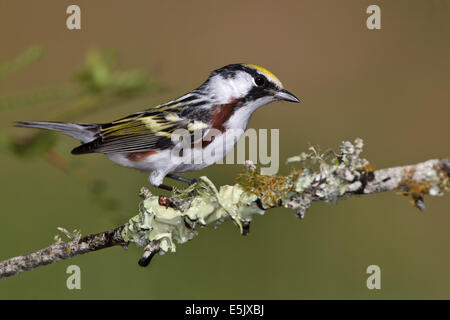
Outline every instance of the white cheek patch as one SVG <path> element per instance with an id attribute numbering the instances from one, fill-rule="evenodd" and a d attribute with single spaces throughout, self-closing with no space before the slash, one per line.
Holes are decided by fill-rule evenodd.
<path id="1" fill-rule="evenodd" d="M 215 97 L 215 103 L 220 104 L 224 104 L 229 103 L 230 99 L 245 97 L 251 89 L 253 85 L 253 80 L 251 76 L 244 72 L 237 72 L 234 78 L 225 79 L 221 75 L 217 75 L 211 78 L 210 79 L 211 93 L 214 93 Z"/>

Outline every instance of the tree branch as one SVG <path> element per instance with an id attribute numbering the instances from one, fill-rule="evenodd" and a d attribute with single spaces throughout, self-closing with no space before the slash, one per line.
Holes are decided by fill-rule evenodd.
<path id="1" fill-rule="evenodd" d="M 122 226 L 113 230 L 87 236 L 80 239 L 69 242 L 58 243 L 33 253 L 27 255 L 19 256 L 0 262 L 0 278 L 8 277 L 22 272 L 30 270 L 56 262 L 56 261 L 68 259 L 78 255 L 118 245 L 126 246 L 127 244 L 122 238 L 121 233 L 124 227 Z"/>
<path id="2" fill-rule="evenodd" d="M 250 161 L 245 164 L 246 171 L 238 177 L 238 183 L 232 186 L 226 185 L 218 189 L 207 177 L 201 177 L 197 183 L 184 190 L 175 190 L 170 197 L 152 195 L 147 188 L 142 188 L 141 194 L 144 199 L 139 206 L 139 214 L 133 217 L 124 225 L 112 230 L 63 243 L 57 243 L 37 252 L 0 262 L 0 278 L 7 277 L 45 265 L 86 253 L 117 245 L 126 246 L 131 242 L 145 250 L 139 262 L 140 266 L 147 266 L 155 253 L 175 252 L 177 243 L 187 242 L 197 235 L 197 226 L 216 225 L 231 219 L 240 229 L 242 235 L 248 235 L 251 220 L 255 214 L 263 214 L 267 209 L 281 206 L 295 210 L 298 217 L 303 218 L 307 210 L 314 201 L 333 202 L 355 196 L 391 191 L 410 197 L 414 205 L 421 210 L 425 210 L 424 196 L 429 195 L 434 196 L 441 195 L 450 189 L 450 159 L 436 159 L 413 165 L 375 170 L 367 160 L 360 158 L 363 145 L 362 139 L 356 139 L 354 143 L 342 142 L 338 154 L 330 150 L 320 155 L 313 147 L 307 152 L 288 159 L 287 163 L 300 162 L 301 169 L 293 169 L 289 175 L 262 175 Z"/>

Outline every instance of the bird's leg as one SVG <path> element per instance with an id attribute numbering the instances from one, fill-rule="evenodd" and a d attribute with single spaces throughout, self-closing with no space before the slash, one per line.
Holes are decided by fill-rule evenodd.
<path id="1" fill-rule="evenodd" d="M 172 174 L 167 174 L 166 177 L 179 181 L 186 183 L 190 185 L 191 185 L 197 182 L 197 179 L 190 179 L 179 176 Z"/>
<path id="2" fill-rule="evenodd" d="M 160 189 L 169 191 L 173 191 L 173 187 L 171 186 L 166 185 L 162 183 L 165 176 L 165 172 L 156 171 L 152 171 L 149 177 L 149 180 L 150 184 Z"/>
<path id="3" fill-rule="evenodd" d="M 169 191 L 173 191 L 173 187 L 159 182 L 162 182 L 163 177 L 165 176 L 155 171 L 150 175 L 149 179 L 151 184 L 158 187 L 160 189 Z M 197 180 L 195 179 L 189 179 L 172 174 L 167 174 L 166 177 L 192 185 L 193 184 L 197 182 Z"/>
<path id="4" fill-rule="evenodd" d="M 161 185 L 158 185 L 158 188 L 163 189 L 161 190 L 173 191 L 173 187 L 168 185 L 163 184 L 159 184 Z"/>

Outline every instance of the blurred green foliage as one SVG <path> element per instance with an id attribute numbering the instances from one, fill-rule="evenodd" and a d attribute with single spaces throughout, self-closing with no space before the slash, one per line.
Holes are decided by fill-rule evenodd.
<path id="1" fill-rule="evenodd" d="M 74 117 L 81 117 L 102 107 L 106 103 L 114 104 L 125 99 L 129 100 L 139 96 L 155 93 L 159 89 L 158 84 L 154 79 L 138 70 L 127 70 L 123 71 L 117 69 L 117 55 L 114 49 L 108 50 L 91 50 L 86 53 L 85 61 L 83 65 L 73 72 L 72 82 L 68 85 L 61 85 L 46 87 L 30 92 L 24 92 L 18 95 L 0 97 L 0 113 L 21 107 L 28 107 L 63 100 L 72 100 L 71 107 L 65 114 L 57 116 L 57 120 L 64 120 L 69 118 L 72 122 Z M 39 47 L 33 47 L 0 65 L 0 80 L 36 61 L 43 56 L 45 51 Z"/>
<path id="2" fill-rule="evenodd" d="M 117 54 L 115 50 L 91 50 L 86 53 L 84 64 L 73 72 L 72 81 L 67 85 L 59 85 L 43 88 L 29 92 L 23 92 L 17 95 L 0 98 L 0 114 L 22 108 L 33 106 L 38 108 L 46 104 L 61 100 L 70 106 L 61 114 L 54 115 L 53 118 L 44 120 L 76 122 L 77 118 L 85 116 L 107 105 L 112 105 L 125 100 L 129 101 L 140 96 L 152 94 L 158 90 L 158 84 L 154 79 L 138 70 L 117 70 Z M 55 149 L 58 139 L 62 136 L 51 132 L 34 130 L 24 137 L 16 137 L 0 132 L 0 149 L 8 151 L 10 155 L 14 156 L 23 160 L 38 157 L 44 157 L 55 169 L 63 171 L 76 179 L 77 175 L 73 174 L 75 170 L 83 170 L 79 163 L 74 164 L 72 160 L 58 153 Z M 46 53 L 43 47 L 30 47 L 9 60 L 0 64 L 0 84 L 9 76 L 33 63 L 37 62 Z M 119 208 L 120 200 L 108 197 L 106 191 L 108 187 L 104 181 L 98 180 L 94 181 L 77 179 L 78 183 L 85 184 L 92 192 L 92 200 L 105 210 L 113 210 Z"/>
<path id="3" fill-rule="evenodd" d="M 11 59 L 0 64 L 0 81 L 4 80 L 8 76 L 42 57 L 45 52 L 43 48 L 35 46 L 36 47 L 31 47 L 25 50 L 15 57 Z"/>
<path id="4" fill-rule="evenodd" d="M 148 76 L 137 70 L 121 71 L 116 71 L 116 54 L 113 50 L 103 51 L 98 51 L 94 50 L 87 53 L 84 66 L 75 74 L 75 79 L 77 84 L 91 94 L 108 94 L 118 96 L 124 96 L 128 98 L 138 95 L 147 91 L 154 91 L 157 87 L 156 82 L 152 81 Z"/>
<path id="5" fill-rule="evenodd" d="M 52 133 L 43 131 L 40 131 L 30 136 L 26 139 L 19 140 L 17 139 L 10 139 L 7 147 L 12 151 L 15 156 L 27 158 L 41 156 L 50 150 L 54 147 L 57 141 L 57 135 Z"/>

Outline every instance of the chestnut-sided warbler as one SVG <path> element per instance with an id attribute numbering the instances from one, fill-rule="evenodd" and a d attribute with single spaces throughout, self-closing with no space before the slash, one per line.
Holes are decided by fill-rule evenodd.
<path id="1" fill-rule="evenodd" d="M 231 64 L 212 72 L 207 80 L 198 88 L 172 101 L 109 123 L 101 124 L 82 124 L 55 122 L 16 122 L 16 126 L 55 130 L 79 140 L 83 144 L 72 150 L 72 154 L 103 153 L 111 160 L 120 165 L 151 173 L 149 179 L 152 185 L 171 190 L 171 187 L 162 184 L 165 176 L 189 183 L 190 180 L 173 174 L 202 169 L 222 159 L 233 147 L 236 141 L 246 128 L 252 113 L 260 107 L 271 102 L 281 100 L 299 103 L 299 99 L 285 89 L 279 79 L 265 68 L 250 64 Z M 174 158 L 174 150 L 179 147 L 181 139 L 174 137 L 182 129 L 193 138 L 181 152 L 184 159 L 190 159 L 193 161 L 180 161 Z M 226 139 L 227 133 L 231 131 L 239 132 L 231 139 Z M 202 153 L 210 155 L 207 161 L 201 157 Z M 194 155 L 201 148 L 200 156 Z"/>

